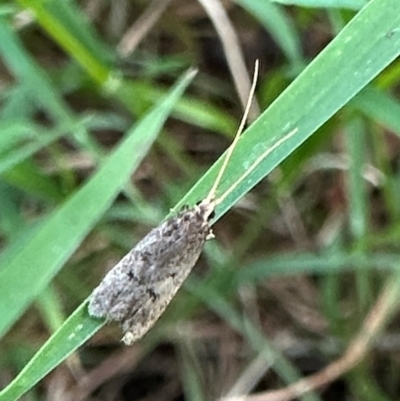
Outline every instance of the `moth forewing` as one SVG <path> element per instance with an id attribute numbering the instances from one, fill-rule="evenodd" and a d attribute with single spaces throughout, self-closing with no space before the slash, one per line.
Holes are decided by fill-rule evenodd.
<path id="1" fill-rule="evenodd" d="M 197 261 L 210 231 L 208 219 L 214 208 L 200 203 L 197 207 L 183 209 L 175 216 L 169 219 L 151 231 L 112 269 L 108 273 L 97 288 L 93 291 L 89 304 L 89 312 L 92 316 L 104 317 L 108 320 L 119 322 L 125 334 L 123 338 L 125 344 L 130 345 L 145 334 L 161 315 L 184 281 Z"/>
<path id="2" fill-rule="evenodd" d="M 216 191 L 245 124 L 254 94 L 258 71 L 258 62 L 256 62 L 253 83 L 246 108 L 239 128 L 231 145 L 228 150 L 216 179 L 207 197 L 192 207 L 184 207 L 174 216 L 168 219 L 148 233 L 142 240 L 109 271 L 90 297 L 88 310 L 90 315 L 112 321 L 119 322 L 124 333 L 122 341 L 129 346 L 142 337 L 160 317 L 185 280 L 197 261 L 204 246 L 206 240 L 213 237 L 209 222 L 214 213 L 215 206 L 219 200 L 215 198 Z"/>

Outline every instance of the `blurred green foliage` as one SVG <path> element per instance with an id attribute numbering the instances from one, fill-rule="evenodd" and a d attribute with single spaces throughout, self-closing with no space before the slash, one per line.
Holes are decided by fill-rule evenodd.
<path id="1" fill-rule="evenodd" d="M 221 158 L 200 179 L 202 168 L 190 154 L 191 145 L 186 150 L 179 134 L 185 131 L 192 145 L 199 129 L 232 138 L 240 117 L 218 64 L 211 72 L 200 67 L 206 64 L 190 18 L 178 18 L 179 5 L 166 11 L 168 18 L 175 16 L 176 29 L 161 17 L 160 23 L 177 47 L 162 43 L 163 28 L 153 27 L 154 35 L 129 57 L 122 60 L 110 29 L 101 23 L 110 10 L 99 10 L 97 16 L 73 1 L 49 0 L 21 0 L 0 5 L 1 105 L 0 134 L 0 300 L 1 368 L 22 371 L 0 394 L 0 401 L 16 400 L 74 352 L 104 324 L 88 317 L 85 300 L 105 269 L 105 261 L 118 248 L 121 257 L 148 228 L 162 220 L 173 205 L 193 204 L 207 194 L 221 165 Z M 398 139 L 400 133 L 399 90 L 400 18 L 398 0 L 346 1 L 290 1 L 299 7 L 285 8 L 270 1 L 236 0 L 235 12 L 251 19 L 251 29 L 270 33 L 283 59 L 275 66 L 263 69 L 258 96 L 263 112 L 257 120 L 248 126 L 234 153 L 216 195 L 224 198 L 217 209 L 215 222 L 261 182 L 253 197 L 246 197 L 252 215 L 227 237 L 233 238 L 229 247 L 214 243 L 205 246 L 209 270 L 206 279 L 193 274 L 186 289 L 143 343 L 148 351 L 170 338 L 170 329 L 180 321 L 189 321 L 202 306 L 212 310 L 241 337 L 255 355 L 269 359 L 283 384 L 301 378 L 301 372 L 269 340 L 263 326 L 246 307 L 240 296 L 243 289 L 262 287 L 269 277 L 312 274 L 319 295 L 318 312 L 326 323 L 326 331 L 312 334 L 334 336 L 345 343 L 354 337 L 385 282 L 398 282 L 400 226 Z M 373 360 L 367 360 L 352 376 L 351 391 L 367 400 L 391 399 L 373 378 Z M 186 347 L 179 346 L 185 368 L 182 378 L 188 399 L 206 399 L 197 372 Z M 36 339 L 27 344 L 26 321 L 40 321 L 53 335 L 43 344 Z M 181 73 L 197 62 L 201 71 L 185 95 L 183 91 L 190 81 L 187 75 L 172 86 Z M 307 44 L 327 39 L 311 57 L 307 52 Z M 399 382 L 397 361 L 391 360 L 393 381 Z M 176 119 L 165 126 L 153 149 L 152 145 L 169 115 Z M 134 172 L 150 178 L 128 181 Z M 254 312 L 262 316 L 262 296 Z M 325 7 L 322 11 L 303 9 L 298 6 Z M 319 400 L 313 392 L 302 399 Z M 218 140 L 212 139 L 209 148 L 218 147 Z M 260 58 L 266 57 L 260 40 Z M 279 165 L 267 183 L 264 179 Z M 368 383 L 370 391 L 363 390 L 363 383 Z M 342 304 L 350 305 L 344 314 Z"/>

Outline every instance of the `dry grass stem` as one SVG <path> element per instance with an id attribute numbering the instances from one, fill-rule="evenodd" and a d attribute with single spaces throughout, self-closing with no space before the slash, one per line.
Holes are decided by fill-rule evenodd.
<path id="1" fill-rule="evenodd" d="M 399 305 L 398 297 L 400 280 L 400 274 L 394 279 L 390 279 L 374 306 L 366 318 L 362 327 L 358 334 L 349 346 L 344 355 L 321 371 L 297 382 L 283 389 L 256 394 L 245 397 L 246 401 L 289 401 L 306 393 L 317 389 L 330 383 L 356 366 L 365 357 L 369 350 L 372 343 L 380 333 L 388 319 Z"/>
<path id="2" fill-rule="evenodd" d="M 238 38 L 225 10 L 219 0 L 199 0 L 199 1 L 206 11 L 210 18 L 220 38 L 231 74 L 233 78 L 237 93 L 238 93 L 243 109 L 245 108 L 250 90 L 251 84 L 251 78 L 247 71 L 243 54 Z M 254 121 L 260 113 L 260 109 L 255 98 L 254 100 L 249 115 L 249 121 Z"/>
<path id="3" fill-rule="evenodd" d="M 68 400 L 79 401 L 87 399 L 96 389 L 111 378 L 131 370 L 135 363 L 140 360 L 142 351 L 139 346 L 130 349 L 124 348 L 122 351 L 112 355 L 101 363 L 100 365 L 84 376 L 81 379 L 74 387 L 70 388 L 65 399 Z"/>
<path id="4" fill-rule="evenodd" d="M 121 40 L 117 48 L 118 53 L 122 56 L 126 57 L 133 53 L 137 46 L 150 31 L 159 19 L 172 0 L 153 0 L 144 12 L 128 30 Z"/>

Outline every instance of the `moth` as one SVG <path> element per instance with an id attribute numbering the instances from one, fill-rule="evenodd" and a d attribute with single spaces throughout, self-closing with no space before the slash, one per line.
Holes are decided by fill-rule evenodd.
<path id="1" fill-rule="evenodd" d="M 256 62 L 254 77 L 245 111 L 241 123 L 233 141 L 228 149 L 221 168 L 215 181 L 207 197 L 192 207 L 185 206 L 174 216 L 166 220 L 147 234 L 141 241 L 110 270 L 90 296 L 88 311 L 91 316 L 118 322 L 121 326 L 124 334 L 122 340 L 127 345 L 131 345 L 145 335 L 162 314 L 185 280 L 198 260 L 206 241 L 213 237 L 210 221 L 214 216 L 215 207 L 222 199 L 215 199 L 215 193 L 234 149 L 244 127 L 255 91 L 258 71 L 258 62 Z"/>
<path id="2" fill-rule="evenodd" d="M 162 314 L 197 262 L 206 240 L 213 236 L 209 222 L 213 215 L 214 203 L 204 200 L 192 208 L 185 207 L 175 216 L 165 221 L 159 226 L 150 231 L 114 268 L 109 271 L 100 284 L 92 293 L 89 303 L 89 313 L 93 316 L 119 322 L 124 333 L 122 340 L 126 345 L 130 345 L 142 337 L 152 326 Z"/>

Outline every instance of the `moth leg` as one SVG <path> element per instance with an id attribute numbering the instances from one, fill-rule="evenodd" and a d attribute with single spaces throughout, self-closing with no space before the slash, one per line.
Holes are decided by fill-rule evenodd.
<path id="1" fill-rule="evenodd" d="M 136 340 L 138 340 L 135 335 L 131 332 L 127 332 L 123 337 L 121 340 L 125 345 L 129 346 L 133 344 Z"/>
<path id="2" fill-rule="evenodd" d="M 206 237 L 206 240 L 214 239 L 215 237 L 214 233 L 213 232 L 211 228 L 210 230 Z"/>

